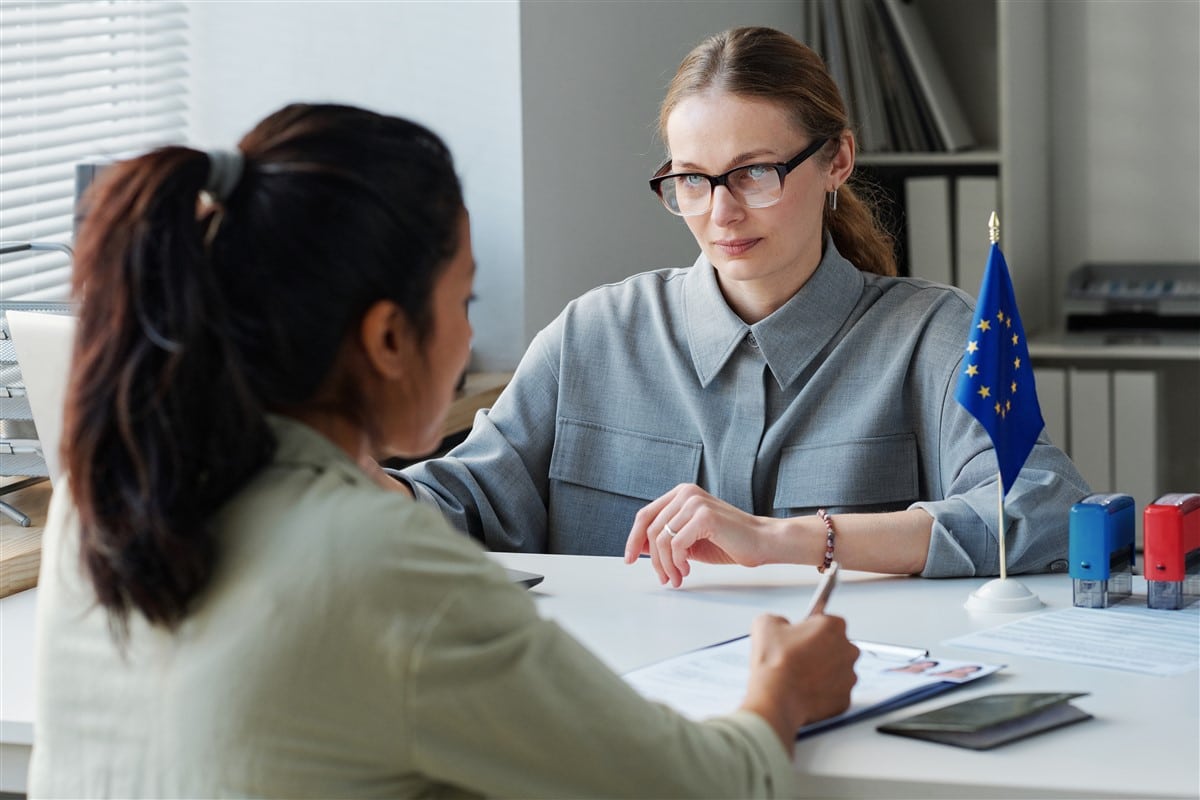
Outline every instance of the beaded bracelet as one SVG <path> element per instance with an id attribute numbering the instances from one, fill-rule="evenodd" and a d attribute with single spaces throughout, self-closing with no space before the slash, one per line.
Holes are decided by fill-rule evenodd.
<path id="1" fill-rule="evenodd" d="M 835 533 L 831 518 L 827 513 L 825 509 L 821 508 L 816 511 L 826 528 L 826 538 L 824 559 L 822 564 L 817 566 L 818 572 L 823 574 L 830 566 L 833 561 L 835 537 Z"/>

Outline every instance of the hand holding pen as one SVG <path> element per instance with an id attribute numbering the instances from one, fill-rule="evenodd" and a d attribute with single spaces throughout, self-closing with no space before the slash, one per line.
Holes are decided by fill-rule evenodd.
<path id="1" fill-rule="evenodd" d="M 846 639 L 846 624 L 843 618 L 824 614 L 824 610 L 836 581 L 837 565 L 833 564 L 823 575 L 803 619 L 793 623 L 780 616 L 763 614 L 754 621 L 751 636 L 751 678 L 743 708 L 757 713 L 772 725 L 786 748 L 790 751 L 797 730 L 804 725 L 840 713 L 849 707 L 851 689 L 857 680 L 853 667 L 860 651 Z"/>

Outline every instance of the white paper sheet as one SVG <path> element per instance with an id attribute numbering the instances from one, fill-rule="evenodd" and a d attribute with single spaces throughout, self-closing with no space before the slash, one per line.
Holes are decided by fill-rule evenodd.
<path id="1" fill-rule="evenodd" d="M 948 645 L 995 651 L 1156 675 L 1168 676 L 1200 668 L 1200 606 L 1196 605 L 1179 610 L 1148 609 L 1144 606 L 1145 598 L 1136 595 L 1123 604 L 1104 609 L 1070 608 L 1033 615 L 990 629 L 971 633 L 946 641 Z"/>
<path id="2" fill-rule="evenodd" d="M 626 681 L 649 699 L 667 704 L 686 716 L 699 719 L 730 713 L 738 708 L 744 698 L 749 678 L 750 639 L 745 637 L 662 661 L 625 674 Z M 801 733 L 823 728 L 889 707 L 891 702 L 905 697 L 911 702 L 950 688 L 949 684 L 964 683 L 984 677 L 1000 669 L 1002 665 L 947 660 L 935 657 L 910 661 L 881 657 L 864 648 L 855 665 L 858 681 L 851 692 L 851 706 L 843 715 L 806 727 Z"/>

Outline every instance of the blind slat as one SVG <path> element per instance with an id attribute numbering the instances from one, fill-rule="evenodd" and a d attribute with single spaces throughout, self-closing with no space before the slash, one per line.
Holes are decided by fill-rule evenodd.
<path id="1" fill-rule="evenodd" d="M 90 2 L 54 3 L 44 2 L 20 4 L 5 4 L 4 9 L 4 26 L 22 27 L 30 25 L 46 25 L 93 20 L 97 18 L 122 18 L 131 17 L 148 19 L 165 15 L 177 15 L 186 10 L 183 2 L 154 2 L 150 0 L 126 0 L 106 3 Z"/>
<path id="2" fill-rule="evenodd" d="M 61 3 L 39 2 L 16 3 L 4 1 L 0 9 L 0 103 L 4 109 L 0 133 L 0 241 L 69 241 L 74 224 L 76 162 L 123 157 L 171 142 L 183 141 L 186 128 L 189 7 L 178 0 L 111 0 Z M 13 254 L 0 258 L 0 298 L 7 300 L 65 300 L 69 291 L 71 264 L 62 253 Z"/>
<path id="3" fill-rule="evenodd" d="M 170 84 L 187 79 L 188 72 L 173 63 L 153 70 L 138 69 L 108 70 L 96 73 L 81 74 L 73 79 L 57 81 L 53 96 L 47 97 L 35 91 L 25 96 L 3 97 L 3 104 L 6 116 L 10 118 L 17 118 L 37 112 L 45 113 L 97 104 L 97 89 L 107 90 L 109 97 L 136 97 L 143 96 L 156 97 L 175 93 L 176 88 Z"/>
<path id="4" fill-rule="evenodd" d="M 48 180 L 24 188 L 12 191 L 5 199 L 5 205 L 0 206 L 0 214 L 9 214 L 16 208 L 44 202 L 49 198 L 60 198 L 70 194 L 74 189 L 73 180 L 69 183 L 62 180 Z M 5 216 L 0 222 L 1 225 L 9 217 Z"/>
<path id="5" fill-rule="evenodd" d="M 71 267 L 63 266 L 57 269 L 43 271 L 10 281 L 6 279 L 4 283 L 5 299 L 66 299 L 69 294 L 69 288 L 71 276 Z M 29 296 L 38 292 L 43 296 L 35 297 Z"/>
<path id="6" fill-rule="evenodd" d="M 161 115 L 186 109 L 186 104 L 173 92 L 160 90 L 155 96 L 139 97 L 132 95 L 130 100 L 120 101 L 115 99 L 92 106 L 77 107 L 69 111 L 44 113 L 5 123 L 0 133 L 4 153 L 17 153 L 36 148 L 43 144 L 51 146 L 60 143 L 78 140 L 79 133 L 71 133 L 87 126 L 111 123 L 114 117 Z M 47 135 L 46 130 L 56 131 L 53 135 Z M 103 96 L 98 93 L 97 100 L 103 100 Z"/>
<path id="7" fill-rule="evenodd" d="M 52 57 L 73 53 L 77 47 L 85 47 L 89 53 L 93 44 L 102 46 L 106 43 L 118 43 L 122 41 L 140 41 L 144 34 L 156 34 L 184 29 L 182 21 L 169 18 L 144 22 L 140 20 L 109 17 L 102 30 L 98 30 L 95 20 L 58 24 L 51 26 L 38 25 L 13 28 L 6 26 L 0 33 L 0 46 L 10 52 L 1 61 L 22 61 L 22 48 L 42 47 L 41 56 Z M 57 45 L 46 47 L 45 43 L 51 37 L 60 41 Z"/>
<path id="8" fill-rule="evenodd" d="M 47 166 L 18 171 L 6 171 L 0 170 L 0 196 L 26 188 L 63 180 L 68 176 L 73 174 L 73 169 L 70 165 L 56 164 Z"/>
<path id="9" fill-rule="evenodd" d="M 17 228 L 36 223 L 46 219 L 58 219 L 73 214 L 74 206 L 72 193 L 67 194 L 36 202 L 32 202 L 12 207 L 6 207 L 0 214 L 0 222 L 6 230 L 10 228 Z"/>
<path id="10" fill-rule="evenodd" d="M 124 51 L 115 50 L 101 51 L 92 57 L 85 58 L 81 56 L 74 59 L 43 59 L 35 67 L 28 61 L 5 64 L 3 71 L 5 83 L 19 86 L 41 80 L 106 69 L 105 62 L 109 60 L 116 66 L 148 64 L 154 64 L 169 60 L 181 61 L 187 57 L 180 54 L 186 43 L 182 39 L 172 42 L 162 42 L 162 46 L 180 48 L 176 53 L 153 53 L 135 48 Z"/>
<path id="11" fill-rule="evenodd" d="M 92 155 L 98 155 L 116 151 L 125 147 L 120 143 L 127 141 L 134 143 L 138 148 L 165 141 L 164 132 L 182 130 L 184 120 L 182 116 L 154 117 L 144 120 L 105 121 L 96 125 L 98 129 L 91 132 L 82 131 L 55 146 L 31 147 L 5 146 L 5 151 L 11 151 L 14 155 L 0 157 L 0 169 L 23 169 L 40 166 L 55 161 L 72 161 Z"/>
<path id="12" fill-rule="evenodd" d="M 30 253 L 22 253 L 6 255 L 0 261 L 0 281 L 7 281 L 25 277 L 40 272 L 47 272 L 51 270 L 70 266 L 67 256 L 63 253 L 56 251 L 34 251 Z"/>
<path id="13" fill-rule="evenodd" d="M 24 225 L 5 226 L 4 233 L 6 240 L 17 241 L 66 241 L 70 238 L 73 227 L 73 218 L 69 215 L 61 218 L 41 220 Z M 0 285 L 0 297 L 7 300 L 22 298 L 8 295 L 6 286 Z"/>

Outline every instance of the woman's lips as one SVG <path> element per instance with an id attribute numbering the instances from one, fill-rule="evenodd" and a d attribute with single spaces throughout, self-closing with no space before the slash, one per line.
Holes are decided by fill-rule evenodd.
<path id="1" fill-rule="evenodd" d="M 762 239 L 758 238 L 745 238 L 743 239 L 719 240 L 714 242 L 714 246 L 724 254 L 729 257 L 734 257 L 745 253 L 757 244 Z"/>

